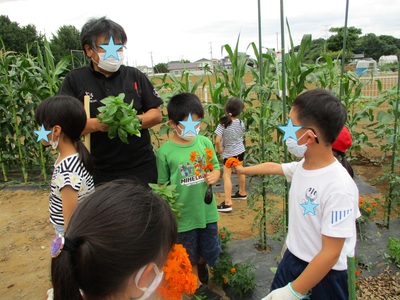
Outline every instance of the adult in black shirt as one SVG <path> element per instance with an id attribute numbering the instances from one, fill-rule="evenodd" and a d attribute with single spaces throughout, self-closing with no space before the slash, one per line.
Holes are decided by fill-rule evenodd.
<path id="1" fill-rule="evenodd" d="M 163 102 L 146 76 L 136 68 L 122 65 L 123 57 L 123 46 L 127 41 L 127 36 L 122 26 L 104 17 L 96 19 L 90 19 L 83 27 L 81 33 L 81 45 L 86 54 L 91 60 L 90 66 L 74 69 L 67 74 L 58 93 L 74 96 L 83 102 L 85 94 L 90 96 L 90 114 L 83 134 L 91 133 L 91 153 L 94 165 L 93 175 L 95 184 L 121 178 L 137 178 L 146 183 L 157 183 L 157 173 L 155 157 L 148 129 L 162 122 L 160 106 Z M 100 101 L 106 97 L 119 95 L 121 93 L 125 94 L 124 101 L 128 103 L 134 102 L 134 107 L 137 111 L 142 124 L 141 137 L 134 135 L 128 137 L 129 144 L 125 144 L 117 137 L 110 139 L 107 132 L 109 127 L 95 117 L 99 114 L 98 107 L 103 105 Z M 107 46 L 116 44 L 122 47 L 114 51 L 114 57 L 108 50 Z"/>

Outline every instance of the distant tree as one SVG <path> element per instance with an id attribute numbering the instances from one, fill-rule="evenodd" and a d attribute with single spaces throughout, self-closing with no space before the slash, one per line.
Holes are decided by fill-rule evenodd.
<path id="1" fill-rule="evenodd" d="M 327 50 L 334 51 L 339 51 L 343 49 L 343 41 L 344 37 L 345 29 L 344 27 L 334 27 L 329 29 L 330 32 L 333 32 L 337 34 L 330 36 L 327 40 Z M 346 49 L 352 52 L 360 35 L 362 34 L 362 30 L 358 28 L 352 27 L 348 27 L 347 30 Z"/>
<path id="2" fill-rule="evenodd" d="M 57 30 L 56 34 L 53 34 L 52 38 L 50 41 L 50 47 L 54 56 L 56 63 L 66 56 L 70 55 L 74 55 L 74 57 L 78 59 L 79 65 L 83 65 L 81 64 L 84 63 L 84 57 L 85 59 L 84 53 L 79 53 L 79 51 L 82 51 L 80 40 L 80 33 L 78 29 L 71 25 L 64 25 Z M 76 50 L 76 52 L 71 50 Z"/>
<path id="3" fill-rule="evenodd" d="M 168 64 L 166 63 L 159 63 L 154 66 L 155 73 L 168 73 Z"/>
<path id="4" fill-rule="evenodd" d="M 379 38 L 381 40 L 387 44 L 390 45 L 395 45 L 400 51 L 400 39 L 392 36 L 384 35 L 380 35 Z M 394 52 L 393 54 L 395 54 Z"/>
<path id="5" fill-rule="evenodd" d="M 377 62 L 382 55 L 392 55 L 398 53 L 399 49 L 396 45 L 396 38 L 388 36 L 383 36 L 383 38 L 379 37 L 372 33 L 370 33 L 358 39 L 355 49 L 355 53 L 363 53 L 365 57 L 369 57 L 375 59 Z"/>
<path id="6" fill-rule="evenodd" d="M 20 53 L 26 53 L 28 48 L 30 48 L 29 52 L 33 55 L 37 55 L 37 48 L 32 46 L 33 42 L 38 42 L 42 47 L 44 38 L 43 34 L 38 36 L 35 25 L 29 25 L 21 27 L 19 25 L 17 22 L 12 22 L 7 16 L 1 15 L 0 18 L 0 36 L 2 39 L 6 50 L 10 51 L 14 51 Z"/>

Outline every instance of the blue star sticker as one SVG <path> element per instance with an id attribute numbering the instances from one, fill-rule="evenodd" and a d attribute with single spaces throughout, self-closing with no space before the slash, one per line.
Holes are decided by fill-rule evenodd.
<path id="1" fill-rule="evenodd" d="M 307 203 L 301 204 L 300 204 L 304 209 L 303 215 L 307 215 L 305 214 L 310 213 L 313 215 L 315 215 L 315 210 L 318 205 L 319 207 L 319 204 L 313 204 L 310 198 L 307 197 Z"/>
<path id="2" fill-rule="evenodd" d="M 100 44 L 100 47 L 106 50 L 105 57 L 104 55 L 104 60 L 111 56 L 115 57 L 118 61 L 119 59 L 117 51 L 124 46 L 121 44 L 119 44 L 115 45 L 113 40 L 112 36 L 111 36 L 108 44 Z"/>
<path id="3" fill-rule="evenodd" d="M 303 127 L 301 126 L 299 126 L 293 125 L 291 118 L 288 120 L 288 124 L 283 126 L 278 126 L 278 127 L 284 134 L 283 140 L 284 142 L 287 138 L 291 137 L 295 140 L 297 141 L 298 140 L 296 134 L 297 131 Z"/>
<path id="4" fill-rule="evenodd" d="M 182 134 L 183 135 L 184 135 L 189 132 L 191 132 L 197 135 L 196 126 L 202 121 L 193 121 L 192 118 L 191 114 L 189 113 L 187 121 L 182 121 L 178 122 L 180 123 L 184 126 L 184 130 Z"/>
<path id="5" fill-rule="evenodd" d="M 42 123 L 40 130 L 34 130 L 34 133 L 38 135 L 37 140 L 37 142 L 41 141 L 42 139 L 46 141 L 47 143 L 48 141 L 48 137 L 47 135 L 53 131 L 51 130 L 45 130 L 44 126 Z"/>

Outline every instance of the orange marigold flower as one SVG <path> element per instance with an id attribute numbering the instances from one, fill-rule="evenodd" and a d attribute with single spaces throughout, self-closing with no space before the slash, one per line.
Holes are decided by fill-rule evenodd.
<path id="1" fill-rule="evenodd" d="M 235 268 L 231 268 L 231 273 L 234 274 L 236 270 Z"/>
<path id="2" fill-rule="evenodd" d="M 372 203 L 372 206 L 375 207 L 377 206 L 377 203 L 373 202 L 375 203 Z"/>
<path id="3" fill-rule="evenodd" d="M 213 151 L 211 149 L 205 148 L 206 153 L 207 157 L 206 156 L 207 160 L 210 160 L 211 159 L 213 155 Z"/>
<path id="4" fill-rule="evenodd" d="M 363 206 L 360 202 L 359 207 L 360 208 L 364 207 Z"/>
<path id="5" fill-rule="evenodd" d="M 372 209 L 369 207 L 368 208 L 367 206 L 366 211 L 371 212 Z"/>
<path id="6" fill-rule="evenodd" d="M 194 162 L 199 155 L 198 155 L 196 151 L 194 151 L 190 153 L 190 161 Z"/>
<path id="7" fill-rule="evenodd" d="M 361 197 L 359 200 L 360 203 L 363 203 L 364 201 L 363 197 L 362 199 Z"/>
<path id="8" fill-rule="evenodd" d="M 361 273 L 361 271 L 360 270 L 356 270 L 355 273 L 358 277 Z"/>
<path id="9" fill-rule="evenodd" d="M 225 167 L 229 168 L 234 167 L 238 165 L 240 165 L 243 163 L 236 158 L 232 157 L 231 157 L 227 159 L 225 163 Z"/>
<path id="10" fill-rule="evenodd" d="M 210 162 L 207 162 L 207 164 L 201 168 L 203 168 L 203 170 L 208 171 L 212 171 L 214 168 L 214 164 Z"/>
<path id="11" fill-rule="evenodd" d="M 228 282 L 224 277 L 223 282 L 225 284 L 229 283 Z"/>
<path id="12" fill-rule="evenodd" d="M 196 291 L 198 277 L 192 273 L 192 267 L 189 260 L 188 255 L 185 248 L 180 244 L 175 244 L 169 253 L 168 258 L 164 267 L 163 268 L 165 275 L 160 285 L 157 289 L 157 292 L 165 299 L 170 299 L 175 300 L 182 299 L 182 294 L 192 294 Z"/>

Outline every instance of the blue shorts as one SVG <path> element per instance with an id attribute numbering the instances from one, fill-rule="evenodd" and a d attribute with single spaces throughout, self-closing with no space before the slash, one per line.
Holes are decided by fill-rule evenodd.
<path id="1" fill-rule="evenodd" d="M 348 283 L 347 281 L 348 277 L 347 270 L 340 271 L 332 270 L 311 290 L 310 299 L 313 300 L 321 299 L 332 300 L 348 300 Z M 280 262 L 271 286 L 271 291 L 285 286 L 290 282 L 294 281 L 303 271 L 307 267 L 308 263 L 296 257 L 288 250 L 286 250 L 281 262 Z"/>
<path id="2" fill-rule="evenodd" d="M 211 223 L 206 225 L 206 228 L 202 229 L 196 229 L 185 232 L 178 233 L 178 237 L 177 242 L 185 247 L 192 265 L 196 265 L 202 257 L 209 266 L 214 266 L 215 263 L 220 254 L 221 250 L 221 246 L 218 234 L 218 227 L 217 223 Z"/>

